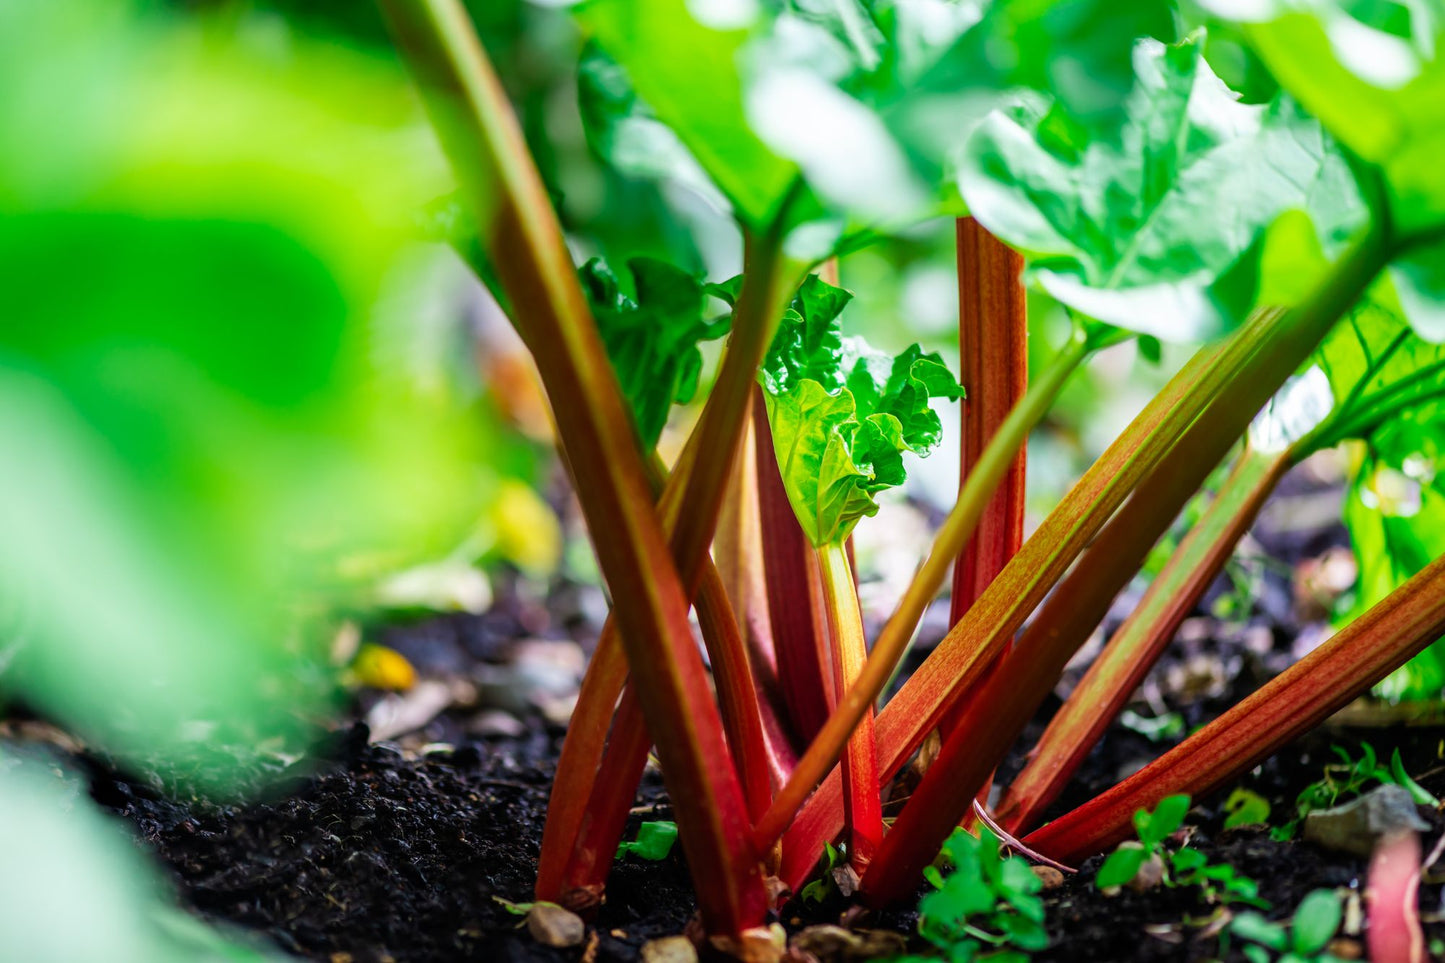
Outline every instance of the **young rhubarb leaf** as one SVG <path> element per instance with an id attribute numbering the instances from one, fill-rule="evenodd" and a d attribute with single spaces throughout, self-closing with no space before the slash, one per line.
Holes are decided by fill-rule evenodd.
<path id="1" fill-rule="evenodd" d="M 709 321 L 702 318 L 708 295 L 704 285 L 695 277 L 667 263 L 641 256 L 628 261 L 636 297 L 624 294 L 615 275 L 598 259 L 587 261 L 580 274 L 608 354 L 630 406 L 644 451 L 655 447 L 672 405 L 690 402 L 697 394 L 703 362 L 699 342 L 715 340 L 727 333 L 730 317 Z"/>
<path id="2" fill-rule="evenodd" d="M 960 189 L 974 217 L 1031 259 L 1030 278 L 1075 311 L 1107 323 L 1170 340 L 1205 338 L 1233 325 L 1251 304 L 1232 292 L 1234 276 L 1251 274 L 1250 259 L 1259 256 L 1258 235 L 1284 211 L 1299 207 L 1317 212 L 1316 225 L 1329 242 L 1339 240 L 1358 224 L 1363 212 L 1345 167 L 1318 126 L 1288 100 L 1262 105 L 1245 105 L 1211 72 L 1203 57 L 1203 35 L 1176 46 L 1140 41 L 1133 54 L 1138 85 L 1124 104 L 1125 121 L 1115 136 L 1087 141 L 1057 104 L 1046 110 L 1024 107 L 993 114 L 971 138 L 960 172 Z"/>
<path id="3" fill-rule="evenodd" d="M 804 283 L 787 314 L 762 369 L 761 380 L 779 466 L 788 496 L 805 534 L 815 547 L 843 541 L 860 518 L 877 513 L 876 492 L 902 484 L 906 476 L 902 456 L 906 450 L 924 456 L 938 444 L 942 423 L 929 406 L 930 398 L 959 399 L 964 392 L 937 354 L 925 353 L 915 344 L 892 360 L 869 349 L 860 339 L 842 339 L 839 315 L 851 296 L 813 275 Z"/>

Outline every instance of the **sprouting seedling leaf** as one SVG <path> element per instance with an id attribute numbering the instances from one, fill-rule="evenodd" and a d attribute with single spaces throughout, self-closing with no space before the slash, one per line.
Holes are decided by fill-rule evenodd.
<path id="1" fill-rule="evenodd" d="M 618 845 L 617 858 L 632 854 L 649 861 L 659 861 L 667 857 L 678 837 L 678 830 L 676 824 L 670 821 L 648 821 L 641 824 L 635 841 L 623 841 Z"/>
<path id="2" fill-rule="evenodd" d="M 1180 794 L 1167 797 L 1159 802 L 1152 814 L 1141 810 L 1135 814 L 1134 820 L 1139 839 L 1147 847 L 1157 847 L 1182 825 L 1190 806 L 1190 796 Z"/>
<path id="3" fill-rule="evenodd" d="M 1420 805 L 1439 806 L 1440 800 L 1414 780 L 1405 769 L 1398 746 L 1392 752 L 1390 771 L 1393 781 L 1398 785 L 1409 791 L 1414 802 Z"/>
<path id="4" fill-rule="evenodd" d="M 1224 805 L 1227 815 L 1223 827 L 1227 829 L 1240 826 L 1264 824 L 1268 822 L 1272 808 L 1267 799 L 1252 791 L 1238 786 L 1231 792 Z"/>
<path id="5" fill-rule="evenodd" d="M 962 830 L 956 830 L 945 843 L 940 857 L 948 871 L 933 870 L 929 878 L 936 889 L 919 900 L 919 933 L 952 960 L 971 960 L 987 946 L 1003 951 L 997 959 L 1026 959 L 1019 951 L 1042 950 L 1047 944 L 1043 903 L 1037 894 L 1043 885 L 1025 861 L 1017 856 L 1002 857 L 997 838 L 985 827 L 977 838 Z"/>
<path id="6" fill-rule="evenodd" d="M 1100 889 L 1108 889 L 1123 885 L 1134 879 L 1145 861 L 1151 854 L 1148 849 L 1136 842 L 1126 842 L 1110 853 L 1096 874 L 1096 886 Z"/>
<path id="7" fill-rule="evenodd" d="M 870 349 L 859 339 L 843 339 L 839 316 L 851 295 L 813 276 L 804 283 L 784 318 L 760 374 L 777 456 L 785 488 L 805 534 L 815 547 L 843 541 L 860 518 L 877 513 L 876 493 L 904 482 L 903 452 L 927 454 L 939 441 L 942 423 L 929 406 L 930 398 L 961 398 L 962 389 L 936 354 L 926 354 L 914 345 L 892 360 Z"/>
<path id="8" fill-rule="evenodd" d="M 1085 137 L 1057 105 L 1047 110 L 1023 107 L 993 114 L 971 138 L 960 168 L 959 187 L 971 213 L 998 236 L 1030 257 L 1032 280 L 1081 315 L 1168 340 L 1193 340 L 1229 328 L 1252 306 L 1254 289 L 1241 284 L 1248 262 L 1259 257 L 1258 235 L 1281 213 L 1297 206 L 1313 211 L 1322 235 L 1333 241 L 1349 233 L 1363 216 L 1349 173 L 1316 123 L 1287 100 L 1264 106 L 1242 104 L 1204 63 L 1202 35 L 1174 47 L 1142 40 L 1133 53 L 1138 85 L 1124 104 L 1125 121 L 1115 137 Z"/>
<path id="9" fill-rule="evenodd" d="M 1339 894 L 1331 890 L 1317 889 L 1308 894 L 1301 902 L 1295 914 L 1291 930 L 1291 946 L 1298 956 L 1309 957 L 1321 952 L 1334 936 L 1340 925 L 1343 914 Z"/>
<path id="10" fill-rule="evenodd" d="M 623 292 L 614 274 L 597 258 L 586 262 L 580 273 L 609 356 L 630 406 L 641 442 L 647 450 L 655 446 L 673 404 L 690 402 L 698 390 L 703 358 L 697 344 L 721 337 L 728 329 L 730 318 L 708 321 L 703 317 L 708 290 L 697 278 L 663 261 L 640 257 L 628 261 L 635 288 L 635 299 Z"/>

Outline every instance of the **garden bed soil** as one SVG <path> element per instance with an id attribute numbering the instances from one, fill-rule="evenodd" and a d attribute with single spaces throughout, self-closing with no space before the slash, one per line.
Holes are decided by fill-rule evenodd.
<path id="1" fill-rule="evenodd" d="M 460 694 L 378 742 L 361 718 L 396 720 L 398 697 L 359 692 L 353 721 L 334 733 L 305 760 L 279 760 L 257 800 L 240 806 L 175 800 L 162 791 L 167 782 L 159 773 L 122 773 L 61 738 L 59 748 L 88 779 L 94 800 L 129 823 L 137 840 L 170 874 L 180 899 L 203 917 L 250 930 L 299 958 L 337 963 L 451 963 L 455 961 L 633 961 L 648 940 L 683 933 L 694 914 L 691 884 L 679 850 L 656 863 L 629 856 L 616 862 L 603 902 L 579 947 L 544 947 L 529 936 L 515 905 L 529 899 L 568 693 L 603 608 L 596 591 L 564 585 L 540 600 L 504 580 L 487 616 L 450 616 L 378 628 L 372 633 L 405 654 L 435 690 Z M 1174 719 L 1167 735 L 1114 724 L 1052 811 L 1060 813 L 1106 789 L 1247 694 L 1298 656 L 1301 638 L 1320 631 L 1299 620 L 1300 604 L 1287 573 L 1344 543 L 1337 521 L 1313 528 L 1289 521 L 1289 500 L 1319 500 L 1319 486 L 1293 475 L 1253 535 L 1258 549 L 1274 561 L 1255 584 L 1248 618 L 1233 625 L 1202 615 L 1186 623 L 1165 659 L 1150 674 L 1135 708 Z M 1227 918 L 1190 886 L 1106 896 L 1092 884 L 1098 856 L 1044 895 L 1051 943 L 1035 960 L 1070 962 L 1243 959 L 1221 948 L 1218 932 Z M 1365 861 L 1298 841 L 1276 842 L 1263 827 L 1225 830 L 1218 796 L 1192 810 L 1190 845 L 1256 881 L 1273 918 L 1287 918 L 1307 891 L 1336 887 L 1357 903 L 1365 885 Z M 1319 778 L 1336 742 L 1358 756 L 1359 741 L 1370 740 L 1384 761 L 1399 747 L 1407 770 L 1436 795 L 1445 796 L 1445 727 L 1342 728 L 1335 724 L 1313 732 L 1238 781 L 1270 801 L 1276 824 L 1289 819 L 1299 790 Z M 886 930 L 912 937 L 917 921 L 910 909 L 859 915 L 835 895 L 818 905 L 792 901 L 779 920 L 793 933 L 826 922 Z M 671 815 L 660 777 L 649 768 L 628 828 Z M 1428 877 L 1421 891 L 1422 916 L 1430 939 L 1445 939 L 1445 888 Z M 1001 771 L 1002 783 L 1022 764 L 1017 750 L 1034 742 L 1059 700 L 1052 696 Z M 555 685 L 551 702 L 501 706 L 519 690 L 518 671 L 531 687 Z M 1432 829 L 1422 840 L 1427 853 L 1445 831 L 1442 814 L 1420 807 Z M 1126 594 L 1110 618 L 1115 625 L 1138 599 Z M 1364 951 L 1357 929 L 1336 952 Z M 1083 669 L 1075 665 L 1060 688 L 1065 692 Z M 550 648 L 517 642 L 549 636 Z M 518 668 L 519 652 L 535 663 Z"/>

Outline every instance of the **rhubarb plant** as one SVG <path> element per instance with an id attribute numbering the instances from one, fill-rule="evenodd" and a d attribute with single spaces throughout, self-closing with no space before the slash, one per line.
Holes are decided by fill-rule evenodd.
<path id="1" fill-rule="evenodd" d="M 786 313 L 760 373 L 775 455 L 784 488 L 803 531 L 815 551 L 823 587 L 830 638 L 835 699 L 855 684 L 867 655 L 860 609 L 845 543 L 859 520 L 878 513 L 877 494 L 905 481 L 904 452 L 926 455 L 937 445 L 942 433 L 941 419 L 929 403 L 935 398 L 958 399 L 964 392 L 937 354 L 926 354 L 915 344 L 892 359 L 869 348 L 861 339 L 843 337 L 840 314 L 852 295 L 812 275 L 806 280 Z M 882 817 L 870 715 L 864 714 L 843 759 L 850 859 L 861 872 L 882 838 Z"/>
<path id="2" fill-rule="evenodd" d="M 1130 672 L 1157 655 L 1284 471 L 1310 451 L 1355 438 L 1381 463 L 1408 474 L 1433 413 L 1445 236 L 1445 193 L 1429 162 L 1442 134 L 1436 22 L 1423 6 L 1399 36 L 1399 75 L 1359 77 L 1358 32 L 1326 29 L 1348 15 L 1330 4 L 1254 4 L 1243 35 L 1280 86 L 1264 103 L 1243 102 L 1211 71 L 1203 34 L 1177 39 L 1172 5 L 1089 3 L 689 5 L 671 0 L 587 0 L 571 10 L 586 39 L 578 87 L 591 146 L 621 174 L 686 185 L 735 219 L 743 272 L 721 285 L 658 261 L 632 261 L 630 285 L 594 263 L 578 274 L 558 217 L 499 83 L 457 0 L 383 0 L 403 55 L 426 97 L 509 316 L 536 360 L 615 611 L 592 659 L 559 765 L 539 865 L 537 896 L 586 910 L 598 904 L 649 749 L 656 748 L 712 947 L 737 954 L 781 893 L 802 891 L 822 853 L 842 840 L 866 902 L 907 899 L 1073 656 L 1182 510 L 1237 451 L 1218 492 L 1165 565 L 1135 619 L 1103 664 L 1101 714 L 1078 692 L 1060 714 L 1078 746 L 1132 689 Z M 1100 853 L 1128 836 L 1135 811 L 1218 789 L 1445 634 L 1445 564 L 1425 545 L 1407 568 L 1362 596 L 1359 617 L 1263 689 L 1116 788 L 1026 837 L 1026 848 L 1064 862 Z M 862 245 L 932 215 L 966 215 L 959 228 L 963 388 L 938 358 L 915 347 L 890 360 L 842 336 L 839 317 L 850 296 L 829 273 Z M 1147 353 L 1162 339 L 1199 346 L 1026 540 L 1022 539 L 1023 447 L 1070 377 L 1100 349 L 1135 337 Z M 878 637 L 865 640 L 847 538 L 884 490 L 903 482 L 903 455 L 936 447 L 943 425 L 930 402 L 964 397 L 968 442 L 958 498 Z M 951 629 L 879 710 L 877 703 L 953 564 L 960 561 Z M 1066 307 L 1071 327 L 1052 363 L 1024 378 L 1027 287 Z M 1009 786 L 998 818 L 1008 832 L 1031 829 L 1058 787 L 1058 771 Z M 674 402 L 705 393 L 701 417 L 672 466 L 651 451 Z M 939 750 L 890 828 L 878 803 L 892 780 L 935 731 Z M 726 334 L 721 364 L 705 392 L 697 343 Z M 1185 857 L 1177 871 L 1227 888 L 1229 882 Z M 766 578 L 745 580 L 739 560 L 757 552 Z M 704 664 L 688 625 L 694 606 L 710 660 Z"/>

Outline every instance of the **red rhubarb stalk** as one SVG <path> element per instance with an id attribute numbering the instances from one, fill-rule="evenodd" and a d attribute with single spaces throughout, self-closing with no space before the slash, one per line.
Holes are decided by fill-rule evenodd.
<path id="1" fill-rule="evenodd" d="M 1418 891 L 1421 879 L 1421 853 L 1418 835 L 1410 829 L 1383 837 L 1373 854 L 1369 870 L 1367 896 L 1369 902 L 1367 940 L 1370 960 L 1406 963 L 1423 963 L 1427 959 L 1425 941 L 1418 913 Z"/>
<path id="2" fill-rule="evenodd" d="M 1198 799 L 1226 785 L 1322 721 L 1445 634 L 1445 560 L 1438 559 L 1314 651 L 1168 753 L 1102 795 L 1026 837 L 1026 844 L 1066 863 L 1101 852 L 1130 835 L 1134 811 L 1153 808 L 1164 797 L 1182 792 Z"/>
<path id="3" fill-rule="evenodd" d="M 994 814 L 1011 833 L 1033 828 L 1160 657 L 1179 627 L 1229 559 L 1239 539 L 1248 530 L 1268 496 L 1295 459 L 1293 451 L 1262 453 L 1246 448 L 1216 496 L 1153 581 L 1141 602 L 1111 639 L 1048 726 L 1021 773 L 1012 782 Z"/>
<path id="4" fill-rule="evenodd" d="M 880 780 L 890 779 L 950 706 L 950 683 L 969 684 L 978 674 L 967 675 L 980 650 L 996 653 L 1148 470 L 1152 469 L 1250 354 L 1274 332 L 1277 314 L 1266 312 L 1255 317 L 1223 345 L 1204 346 L 1131 423 L 1065 497 L 975 605 L 877 716 Z M 841 826 L 841 798 L 837 779 L 831 776 L 802 810 L 785 839 L 782 878 L 792 886 L 802 884 L 826 842 Z M 877 644 L 857 688 L 860 698 L 877 694 L 864 684 L 874 681 L 869 669 L 880 663 Z M 1048 375 L 1032 384 L 1021 408 L 1042 394 L 1052 400 Z M 770 815 L 792 800 L 786 787 L 769 811 Z M 855 708 L 852 691 L 836 715 Z M 806 754 L 792 777 L 797 781 L 807 762 Z M 765 819 L 759 830 L 773 828 Z"/>
<path id="5" fill-rule="evenodd" d="M 1150 479 L 1115 526 L 1120 560 L 1097 554 L 1098 564 L 1081 564 L 1064 588 L 1083 606 L 1101 606 L 1126 583 L 1149 546 L 1247 427 L 1252 417 L 1358 299 L 1389 257 L 1381 232 L 1372 228 L 1355 244 L 1304 303 L 1290 311 L 1262 311 L 1227 343 L 1195 384 L 1162 420 L 1171 430 L 1150 432 L 1119 472 L 1133 482 Z M 1056 569 L 1041 587 L 1037 570 L 1052 568 L 1065 554 L 1071 562 L 1079 548 L 1062 551 L 1049 528 L 1057 510 L 879 716 L 878 737 L 881 753 L 911 753 L 928 730 L 919 726 L 966 691 L 1021 621 L 1020 598 L 1036 605 L 1036 596 L 1063 573 Z M 919 808 L 906 835 L 890 843 L 900 855 L 881 852 L 872 869 L 877 899 L 894 898 L 910 883 L 931 838 L 935 853 L 947 830 L 940 836 L 939 813 L 956 809 L 955 820 L 966 810 L 949 803 L 922 804 L 916 790 L 912 804 Z M 1042 650 L 1055 660 L 1080 638 L 1064 630 L 1076 621 L 1057 597 L 1053 602 L 1062 615 L 1035 627 L 1039 632 L 1059 626 Z M 1012 575 L 1013 565 L 1028 561 L 1033 544 L 1046 538 L 1039 563 Z M 963 798 L 960 790 L 939 785 L 930 799 Z M 1112 500 L 1108 494 L 1118 477 L 1097 491 L 1092 508 Z M 1036 691 L 1044 679 L 1041 668 L 1023 667 Z M 1001 675 L 993 684 L 1017 695 L 1014 679 Z M 934 767 L 940 782 L 950 770 L 941 760 Z M 886 779 L 893 759 L 885 756 L 879 762 Z M 962 750 L 944 746 L 943 754 L 955 759 Z M 1013 731 L 1001 734 L 1014 739 L 1024 723 L 1020 719 Z M 993 612 L 992 597 L 999 596 L 1001 612 Z M 889 728 L 890 714 L 896 711 L 897 729 Z M 954 738 L 960 742 L 970 735 L 961 728 Z M 1098 463 L 1075 488 L 1085 485 Z M 929 676 L 930 662 L 936 672 L 945 677 Z M 908 687 L 919 684 L 911 700 Z"/>
<path id="6" fill-rule="evenodd" d="M 990 678 L 981 681 L 967 700 L 959 703 L 958 728 L 946 738 L 938 756 L 900 814 L 863 886 L 872 902 L 885 903 L 907 896 L 954 826 L 971 810 L 977 794 L 1057 681 L 1064 668 L 1106 614 L 1114 597 L 1143 563 L 1155 541 L 1233 443 L 1240 429 L 1239 419 L 1216 417 L 1213 409 L 1195 422 L 1180 440 L 1176 449 L 1192 453 L 1187 463 L 1165 462 L 1140 484 L 1128 502 L 1104 528 L 1053 593 Z"/>
<path id="7" fill-rule="evenodd" d="M 382 5 L 406 63 L 426 96 L 431 117 L 473 210 L 524 339 L 532 351 L 549 397 L 603 572 L 615 601 L 614 610 L 632 678 L 657 745 L 677 815 L 681 840 L 698 881 L 699 906 L 708 930 L 732 935 L 763 921 L 767 903 L 740 784 L 730 759 L 706 674 L 689 629 L 687 596 L 653 506 L 653 499 L 630 419 L 548 197 L 502 89 L 459 0 L 384 0 Z M 772 284 L 753 298 L 773 302 Z M 717 433 L 725 448 L 738 434 Z M 737 405 L 739 421 L 747 406 L 745 393 Z M 702 546 L 710 540 L 713 509 Z"/>
<path id="8" fill-rule="evenodd" d="M 962 447 L 960 491 L 1012 410 L 1026 392 L 1028 380 L 1026 293 L 1021 278 L 1024 257 L 997 240 L 971 217 L 957 220 L 958 272 L 962 382 L 967 392 L 962 407 Z M 1020 446 L 985 508 L 974 533 L 958 557 L 954 570 L 950 622 L 955 624 L 1016 553 L 1022 543 L 1025 505 L 1026 446 Z"/>
<path id="9" fill-rule="evenodd" d="M 827 619 L 821 577 L 815 556 L 791 506 L 780 473 L 760 387 L 754 402 L 754 452 L 759 490 L 760 523 L 764 532 L 763 559 L 773 642 L 778 663 L 779 684 L 793 729 L 803 740 L 811 740 L 829 716 L 833 686 L 826 631 Z"/>
<path id="10" fill-rule="evenodd" d="M 1027 294 L 1021 277 L 1025 259 L 1021 255 L 995 238 L 973 218 L 961 218 L 956 221 L 960 352 L 965 397 L 962 408 L 960 489 L 1013 408 L 1026 393 L 1028 381 L 1027 324 Z M 1026 500 L 1026 444 L 1020 447 L 955 564 L 950 603 L 950 624 L 956 624 L 1022 545 Z M 944 719 L 940 732 L 949 733 L 957 722 L 954 712 Z M 986 804 L 992 779 L 981 788 L 979 798 Z"/>

